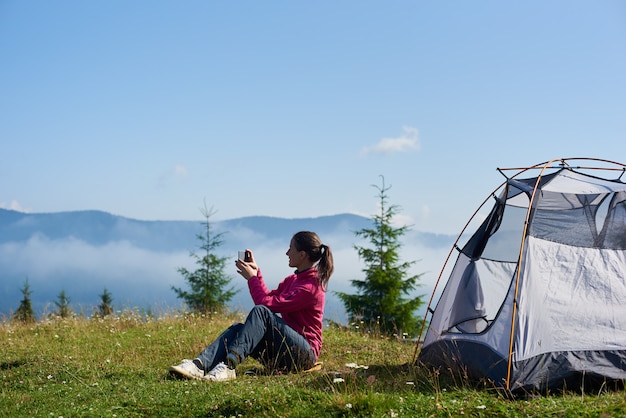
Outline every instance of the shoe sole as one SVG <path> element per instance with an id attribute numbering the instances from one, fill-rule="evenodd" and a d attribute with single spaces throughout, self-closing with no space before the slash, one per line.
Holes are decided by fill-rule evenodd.
<path id="1" fill-rule="evenodd" d="M 204 380 L 204 379 L 194 375 L 190 373 L 186 370 L 180 367 L 176 366 L 171 366 L 169 369 L 170 374 L 171 374 L 177 377 L 183 377 L 189 379 L 200 380 Z"/>

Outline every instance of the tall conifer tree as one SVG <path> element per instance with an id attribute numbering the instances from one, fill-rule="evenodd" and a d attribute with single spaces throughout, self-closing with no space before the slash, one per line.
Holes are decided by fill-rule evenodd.
<path id="1" fill-rule="evenodd" d="M 203 233 L 196 236 L 200 243 L 201 254 L 192 251 L 190 255 L 199 267 L 192 272 L 182 266 L 178 270 L 191 289 L 187 290 L 171 286 L 179 299 L 182 299 L 191 311 L 209 315 L 222 312 L 226 309 L 228 303 L 237 292 L 232 288 L 226 289 L 232 278 L 226 274 L 224 270 L 229 257 L 219 257 L 214 251 L 223 244 L 223 233 L 214 234 L 210 219 L 214 214 L 213 210 L 207 210 L 206 205 L 202 213 L 205 219 L 203 223 L 204 229 Z"/>
<path id="2" fill-rule="evenodd" d="M 404 262 L 400 260 L 399 251 L 402 245 L 400 239 L 408 230 L 409 226 L 395 227 L 392 224 L 393 217 L 398 213 L 398 206 L 388 204 L 388 191 L 391 187 L 386 187 L 382 176 L 382 186 L 374 186 L 378 191 L 380 202 L 380 213 L 372 217 L 374 228 L 365 228 L 356 232 L 356 236 L 368 239 L 372 247 L 354 246 L 360 258 L 367 265 L 363 270 L 365 277 L 360 280 L 351 280 L 352 285 L 357 289 L 357 294 L 336 293 L 342 301 L 352 322 L 363 321 L 365 327 L 369 329 L 379 328 L 382 333 L 389 335 L 395 334 L 400 338 L 404 334 L 414 336 L 419 330 L 419 321 L 414 312 L 423 304 L 421 296 L 411 298 L 407 296 L 420 285 L 418 281 L 421 275 L 408 276 L 408 270 L 415 262 Z"/>

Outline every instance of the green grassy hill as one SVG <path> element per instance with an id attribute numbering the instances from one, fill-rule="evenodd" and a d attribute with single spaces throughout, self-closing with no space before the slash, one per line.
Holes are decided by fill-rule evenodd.
<path id="1" fill-rule="evenodd" d="M 2 355 L 0 362 L 0 416 L 13 417 L 290 417 L 386 417 L 463 416 L 598 417 L 623 416 L 626 412 L 626 394 L 622 391 L 603 390 L 596 393 L 570 393 L 510 399 L 488 383 L 472 384 L 461 377 L 450 379 L 410 365 L 414 354 L 415 344 L 362 333 L 358 330 L 331 328 L 325 330 L 325 343 L 320 360 L 323 364 L 322 371 L 283 375 L 245 374 L 259 370 L 259 365 L 250 359 L 240 364 L 236 381 L 221 383 L 178 380 L 169 376 L 167 368 L 185 358 L 192 358 L 224 329 L 240 317 L 209 318 L 173 313 L 161 318 L 144 317 L 134 312 L 125 312 L 114 317 L 99 319 L 48 320 L 29 325 L 6 323 L 0 326 L 0 344 Z"/>

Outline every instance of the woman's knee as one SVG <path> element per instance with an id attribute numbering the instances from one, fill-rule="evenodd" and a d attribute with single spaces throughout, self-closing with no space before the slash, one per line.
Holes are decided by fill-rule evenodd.
<path id="1" fill-rule="evenodd" d="M 263 314 L 271 314 L 272 312 L 267 306 L 263 305 L 256 305 L 252 308 L 251 312 L 255 312 Z"/>
<path id="2" fill-rule="evenodd" d="M 276 317 L 274 313 L 267 307 L 263 305 L 255 305 L 251 310 L 248 315 L 246 322 L 247 326 L 254 324 L 255 326 L 259 326 L 262 324 L 266 329 L 270 329 L 274 325 L 276 321 Z"/>
<path id="3" fill-rule="evenodd" d="M 265 320 L 273 315 L 273 313 L 267 306 L 261 305 L 255 305 L 251 310 L 248 315 L 249 319 L 251 317 L 257 317 L 262 318 Z"/>

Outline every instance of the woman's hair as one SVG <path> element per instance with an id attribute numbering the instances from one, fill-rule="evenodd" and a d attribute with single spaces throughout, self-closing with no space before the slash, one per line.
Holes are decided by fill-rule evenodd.
<path id="1" fill-rule="evenodd" d="M 322 244 L 321 240 L 315 232 L 305 231 L 301 231 L 294 234 L 293 239 L 295 246 L 298 251 L 305 251 L 311 261 L 318 262 L 317 267 L 320 283 L 324 291 L 326 291 L 328 282 L 334 270 L 334 263 L 331 249 L 326 245 Z"/>

